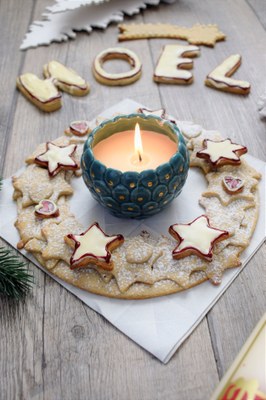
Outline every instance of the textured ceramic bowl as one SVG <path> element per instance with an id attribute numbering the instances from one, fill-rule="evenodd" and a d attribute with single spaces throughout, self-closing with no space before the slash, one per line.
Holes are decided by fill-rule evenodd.
<path id="1" fill-rule="evenodd" d="M 132 114 L 128 115 L 119 115 L 112 119 L 105 121 L 93 130 L 86 141 L 81 161 L 82 174 L 84 181 L 94 198 L 114 215 L 118 217 L 127 218 L 143 218 L 151 216 L 162 210 L 175 198 L 179 195 L 185 183 L 187 177 L 189 166 L 189 154 L 183 137 L 177 126 L 156 116 L 140 114 Z M 95 158 L 93 152 L 93 147 L 98 143 L 104 139 L 115 133 L 130 130 L 134 130 L 136 123 L 139 123 L 142 129 L 161 133 L 166 135 L 177 143 L 177 152 L 170 158 L 169 162 L 159 165 L 155 170 L 150 169 L 139 172 L 122 172 L 118 170 L 107 167 Z"/>

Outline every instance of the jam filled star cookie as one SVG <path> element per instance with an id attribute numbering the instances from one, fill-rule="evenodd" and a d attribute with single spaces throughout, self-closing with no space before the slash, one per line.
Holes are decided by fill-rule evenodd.
<path id="1" fill-rule="evenodd" d="M 178 259 L 194 254 L 208 261 L 212 261 L 213 253 L 213 248 L 216 243 L 227 238 L 229 235 L 228 231 L 221 230 L 210 226 L 209 220 L 206 215 L 202 215 L 191 222 L 187 224 L 177 224 L 171 225 L 169 229 L 169 233 L 179 242 L 177 246 L 172 253 L 174 259 Z"/>
<path id="2" fill-rule="evenodd" d="M 98 223 L 94 222 L 86 231 L 79 235 L 69 234 L 65 237 L 65 242 L 71 246 L 74 244 L 74 251 L 72 255 L 70 260 L 70 264 L 72 269 L 80 267 L 86 266 L 91 263 L 100 267 L 106 270 L 113 270 L 113 264 L 111 260 L 111 251 L 114 250 L 124 242 L 124 237 L 120 234 L 112 236 L 107 235 L 100 227 Z"/>
<path id="3" fill-rule="evenodd" d="M 215 197 L 219 198 L 222 205 L 226 207 L 231 203 L 239 199 L 244 199 L 249 202 L 254 201 L 254 196 L 258 184 L 258 180 L 253 178 L 250 176 L 244 175 L 246 168 L 242 168 L 242 163 L 241 166 L 238 166 L 239 170 L 234 173 L 234 169 L 230 175 L 227 170 L 223 171 L 224 167 L 220 168 L 218 172 L 211 172 L 206 175 L 206 178 L 208 182 L 208 186 L 206 190 L 202 194 L 202 196 L 210 198 Z M 243 166 L 245 165 L 243 162 Z"/>
<path id="4" fill-rule="evenodd" d="M 247 147 L 234 143 L 229 139 L 222 140 L 217 142 L 207 139 L 203 140 L 203 149 L 197 152 L 196 155 L 199 158 L 205 159 L 207 161 L 215 168 L 222 165 L 228 164 L 237 165 L 241 163 L 240 156 L 247 153 Z"/>
<path id="5" fill-rule="evenodd" d="M 76 150 L 77 146 L 73 144 L 66 146 L 58 146 L 50 142 L 46 143 L 46 151 L 36 157 L 34 161 L 35 163 L 48 169 L 48 172 L 51 177 L 53 177 L 58 174 L 62 170 L 75 170 L 79 169 L 79 166 L 72 156 Z"/>
<path id="6" fill-rule="evenodd" d="M 23 248 L 30 240 L 34 239 L 38 241 L 45 241 L 45 238 L 42 232 L 43 228 L 51 224 L 58 224 L 69 217 L 71 214 L 69 206 L 64 197 L 61 197 L 57 202 L 57 204 L 60 209 L 60 213 L 57 217 L 49 218 L 38 218 L 35 213 L 35 206 L 30 206 L 26 208 L 22 207 L 22 198 L 17 200 L 18 210 L 18 216 L 16 221 L 14 225 L 17 229 L 20 235 L 19 248 Z"/>
<path id="7" fill-rule="evenodd" d="M 232 194 L 237 194 L 243 191 L 244 185 L 244 180 L 239 177 L 234 176 L 230 175 L 227 175 L 223 177 L 222 182 L 224 188 L 227 193 Z"/>

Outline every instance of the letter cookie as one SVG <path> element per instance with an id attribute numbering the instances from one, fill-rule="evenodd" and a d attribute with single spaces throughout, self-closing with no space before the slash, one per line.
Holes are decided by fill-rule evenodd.
<path id="1" fill-rule="evenodd" d="M 191 72 L 187 71 L 187 69 L 191 69 L 193 66 L 193 61 L 189 58 L 183 58 L 186 57 L 197 57 L 200 53 L 200 49 L 196 46 L 167 45 L 163 47 L 163 51 L 159 59 L 155 69 L 153 78 L 155 82 L 163 83 L 184 84 L 189 84 L 193 82 L 193 76 Z"/>
<path id="2" fill-rule="evenodd" d="M 198 158 L 202 158 L 207 160 L 214 168 L 220 166 L 228 164 L 234 165 L 238 165 L 241 163 L 240 156 L 247 153 L 247 147 L 234 143 L 229 139 L 224 140 L 216 142 L 208 139 L 205 139 L 203 142 L 204 149 L 197 152 L 196 155 Z"/>
<path id="3" fill-rule="evenodd" d="M 35 75 L 31 73 L 26 73 L 19 76 L 16 82 L 17 87 L 26 98 L 32 103 L 36 106 L 43 111 L 47 112 L 51 112 L 56 110 L 61 107 L 61 95 L 50 79 L 46 79 L 44 80 L 40 79 Z"/>
<path id="4" fill-rule="evenodd" d="M 120 234 L 112 236 L 106 235 L 97 222 L 95 222 L 83 233 L 79 235 L 69 234 L 65 237 L 66 244 L 67 242 L 72 248 L 74 243 L 74 251 L 70 259 L 71 270 L 72 269 L 85 266 L 89 264 L 93 264 L 98 266 L 106 270 L 113 270 L 113 264 L 111 260 L 111 251 L 114 250 L 124 242 L 124 237 Z"/>
<path id="5" fill-rule="evenodd" d="M 186 27 L 168 24 L 162 24 L 158 23 L 154 24 L 151 23 L 147 24 L 122 24 L 118 25 L 120 33 L 118 37 L 119 41 L 122 41 L 136 39 L 159 38 L 165 38 L 187 40 L 190 44 L 199 45 L 203 45 L 207 46 L 214 47 L 216 42 L 223 40 L 226 38 L 225 34 L 219 30 L 217 25 L 210 25 L 212 24 L 204 25 L 196 24 L 189 28 Z"/>
<path id="6" fill-rule="evenodd" d="M 90 87 L 88 83 L 73 70 L 64 66 L 64 65 L 56 61 L 52 61 L 43 66 L 43 73 L 46 78 L 52 78 L 55 85 L 63 91 L 76 96 L 84 96 L 90 91 Z"/>
<path id="7" fill-rule="evenodd" d="M 110 86 L 121 86 L 130 84 L 134 82 L 139 79 L 141 75 L 142 65 L 139 59 L 136 54 L 132 51 L 125 48 L 109 48 L 99 53 L 96 57 L 93 64 L 93 73 L 96 80 L 100 83 Z M 114 73 L 109 73 L 104 70 L 103 67 L 104 62 L 113 59 L 124 59 L 129 63 L 132 68 L 129 72 Z"/>
<path id="8" fill-rule="evenodd" d="M 48 169 L 48 173 L 52 178 L 62 170 L 75 170 L 79 169 L 79 165 L 76 162 L 72 157 L 72 156 L 76 150 L 77 146 L 73 144 L 68 146 L 58 146 L 50 142 L 46 143 L 46 151 L 34 158 L 35 163 Z"/>
<path id="9" fill-rule="evenodd" d="M 212 251 L 215 244 L 216 243 L 227 238 L 230 234 L 226 231 L 211 227 L 209 221 L 208 217 L 206 215 L 202 215 L 191 222 L 187 224 L 175 224 L 169 227 L 169 233 L 179 242 L 177 246 L 172 253 L 174 259 L 178 259 L 194 254 L 208 261 L 212 261 L 213 253 Z"/>
<path id="10" fill-rule="evenodd" d="M 210 87 L 220 90 L 233 93 L 247 95 L 250 91 L 251 84 L 248 82 L 234 79 L 229 77 L 238 69 L 241 63 L 241 57 L 238 53 L 230 56 L 225 60 L 217 67 L 206 77 L 205 84 Z"/>

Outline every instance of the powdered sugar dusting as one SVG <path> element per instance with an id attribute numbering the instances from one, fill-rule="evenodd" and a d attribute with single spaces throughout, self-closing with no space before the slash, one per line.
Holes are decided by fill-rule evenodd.
<path id="1" fill-rule="evenodd" d="M 220 284 L 224 269 L 240 266 L 239 255 L 248 244 L 255 227 L 258 213 L 258 193 L 257 186 L 260 175 L 245 162 L 238 166 L 223 166 L 214 172 L 210 172 L 210 165 L 204 160 L 196 157 L 196 152 L 200 150 L 204 139 L 221 140 L 222 136 L 217 131 L 206 131 L 198 125 L 185 121 L 175 121 L 186 137 L 191 154 L 191 166 L 199 166 L 207 176 L 208 188 L 202 195 L 200 202 L 210 220 L 211 225 L 219 229 L 227 230 L 230 234 L 229 238 L 215 245 L 213 260 L 209 262 L 193 255 L 177 260 L 173 259 L 172 252 L 176 245 L 176 241 L 169 237 L 162 236 L 156 237 L 149 233 L 126 238 L 124 244 L 112 252 L 114 267 L 113 271 L 107 271 L 92 265 L 74 270 L 70 270 L 69 261 L 73 250 L 65 243 L 64 236 L 70 233 L 78 234 L 85 230 L 70 211 L 68 199 L 73 190 L 70 184 L 73 172 L 61 172 L 52 179 L 48 176 L 47 170 L 32 164 L 36 155 L 45 151 L 45 144 L 40 145 L 34 153 L 27 159 L 28 167 L 20 176 L 14 179 L 14 198 L 17 202 L 18 214 L 16 225 L 26 250 L 32 252 L 41 264 L 63 280 L 88 291 L 112 297 L 123 298 L 144 298 L 158 296 L 176 292 L 192 287 L 208 279 L 214 284 Z M 43 199 L 49 199 L 55 202 L 60 210 L 60 217 L 45 220 L 37 219 L 34 213 L 34 205 Z M 233 195 L 226 193 L 220 184 L 224 175 L 227 174 L 238 175 L 246 181 L 243 192 Z M 61 137 L 52 142 L 64 147 L 76 138 Z M 79 142 L 79 147 L 75 157 L 79 158 L 83 145 Z"/>

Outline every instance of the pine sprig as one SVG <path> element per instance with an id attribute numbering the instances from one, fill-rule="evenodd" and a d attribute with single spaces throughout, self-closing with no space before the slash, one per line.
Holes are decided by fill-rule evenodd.
<path id="1" fill-rule="evenodd" d="M 19 257 L 13 254 L 10 250 L 0 246 L 0 294 L 6 295 L 15 299 L 19 299 L 25 295 L 30 289 L 33 282 L 33 276 L 28 270 L 25 263 L 22 262 Z"/>

